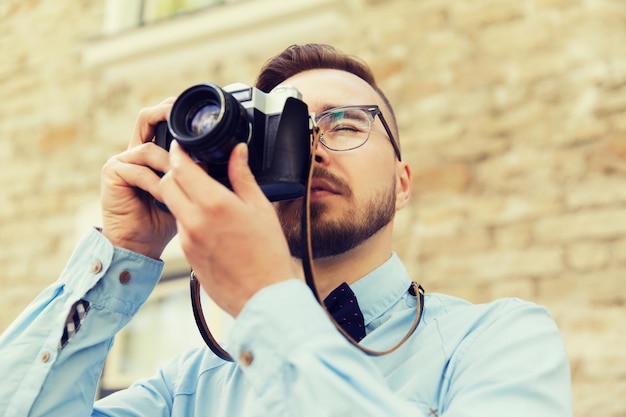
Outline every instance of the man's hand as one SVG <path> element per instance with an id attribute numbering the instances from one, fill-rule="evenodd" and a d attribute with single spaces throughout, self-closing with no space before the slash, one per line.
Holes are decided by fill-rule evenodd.
<path id="1" fill-rule="evenodd" d="M 169 159 L 168 152 L 152 143 L 155 125 L 159 122 L 165 120 L 171 108 L 174 98 L 168 98 L 156 106 L 143 109 L 139 114 L 129 145 L 126 151 L 109 159 L 102 169 L 101 178 L 101 191 L 103 226 L 103 234 L 116 246 L 128 249 L 156 259 L 160 257 L 165 247 L 176 233 L 175 221 L 171 215 L 157 208 L 153 201 L 153 197 L 161 200 L 159 185 L 160 179 L 155 171 L 166 172 L 169 168 Z"/>
<path id="2" fill-rule="evenodd" d="M 160 193 L 177 220 L 180 242 L 187 259 L 207 294 L 225 311 L 236 317 L 250 297 L 263 287 L 298 276 L 293 262 L 275 210 L 256 182 L 247 162 L 248 150 L 245 144 L 239 143 L 231 153 L 228 174 L 233 188 L 233 192 L 211 177 L 189 157 L 177 143 L 173 142 L 170 151 L 170 169 L 161 181 Z"/>

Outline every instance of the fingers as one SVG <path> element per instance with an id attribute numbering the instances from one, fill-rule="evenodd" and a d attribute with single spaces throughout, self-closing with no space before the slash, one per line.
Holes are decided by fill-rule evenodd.
<path id="1" fill-rule="evenodd" d="M 102 169 L 102 176 L 103 186 L 113 185 L 137 187 L 149 193 L 158 198 L 160 192 L 158 186 L 159 176 L 155 171 L 165 172 L 169 170 L 169 156 L 165 150 L 151 143 L 147 143 L 140 146 L 134 147 L 124 152 L 109 159 Z"/>
<path id="2" fill-rule="evenodd" d="M 243 200 L 255 205 L 268 203 L 267 199 L 258 184 L 248 164 L 248 148 L 246 143 L 239 143 L 232 151 L 229 163 L 228 174 L 234 192 Z"/>
<path id="3" fill-rule="evenodd" d="M 246 143 L 239 143 L 232 151 L 229 159 L 228 174 L 233 189 L 233 193 L 223 185 L 208 175 L 180 146 L 177 142 L 173 141 L 170 150 L 170 161 L 171 171 L 162 179 L 170 185 L 164 185 L 168 189 L 165 198 L 183 199 L 186 203 L 193 203 L 209 208 L 216 202 L 221 200 L 228 201 L 235 198 L 253 206 L 270 205 L 255 179 L 248 165 L 248 149 Z M 174 200 L 173 204 L 178 204 Z"/>
<path id="4" fill-rule="evenodd" d="M 177 142 L 173 141 L 170 146 L 169 154 L 170 160 L 170 170 L 162 177 L 160 185 L 162 195 L 166 204 L 175 217 L 180 217 L 180 213 L 188 207 L 192 202 L 192 197 L 196 196 L 200 188 L 199 184 L 204 183 L 208 175 L 182 150 Z"/>
<path id="5" fill-rule="evenodd" d="M 129 149 L 143 143 L 151 141 L 154 135 L 154 129 L 157 123 L 166 120 L 169 115 L 172 106 L 176 98 L 174 97 L 168 97 L 156 106 L 148 107 L 140 110 L 128 147 Z"/>

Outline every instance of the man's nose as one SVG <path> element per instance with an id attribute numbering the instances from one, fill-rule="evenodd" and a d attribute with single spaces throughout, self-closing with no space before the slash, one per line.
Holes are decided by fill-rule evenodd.
<path id="1" fill-rule="evenodd" d="M 315 163 L 324 166 L 328 165 L 330 161 L 330 150 L 319 141 L 318 140 L 317 147 L 313 151 L 314 159 Z"/>

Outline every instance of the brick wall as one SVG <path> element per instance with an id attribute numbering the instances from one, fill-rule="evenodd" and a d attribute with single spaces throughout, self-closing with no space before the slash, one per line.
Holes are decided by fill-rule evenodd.
<path id="1" fill-rule="evenodd" d="M 445 292 L 479 302 L 502 296 L 517 296 L 546 305 L 554 315 L 566 339 L 572 366 L 576 416 L 626 417 L 626 333 L 623 322 L 626 309 L 626 50 L 626 3 L 620 0 L 377 0 L 345 1 L 346 17 L 332 29 L 258 45 L 215 58 L 197 56 L 197 65 L 162 65 L 147 72 L 139 60 L 128 65 L 127 76 L 113 76 L 105 67 L 84 65 L 84 56 L 102 26 L 105 2 L 7 0 L 0 7 L 0 41 L 4 59 L 0 64 L 0 227 L 1 294 L 0 329 L 4 329 L 33 296 L 54 279 L 63 266 L 75 242 L 80 215 L 98 199 L 99 168 L 109 156 L 124 149 L 138 109 L 175 94 L 196 81 L 250 82 L 264 59 L 292 42 L 325 41 L 369 60 L 397 110 L 405 158 L 412 164 L 415 181 L 412 205 L 398 215 L 395 248 L 427 290 Z"/>

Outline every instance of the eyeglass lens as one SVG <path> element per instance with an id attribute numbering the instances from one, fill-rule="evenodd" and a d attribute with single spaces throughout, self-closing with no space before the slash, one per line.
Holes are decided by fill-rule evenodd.
<path id="1" fill-rule="evenodd" d="M 368 138 L 371 126 L 371 115 L 363 109 L 337 109 L 339 110 L 330 112 L 321 117 L 317 122 L 320 132 L 320 141 L 327 147 L 334 150 L 348 150 L 356 148 L 362 145 Z"/>

